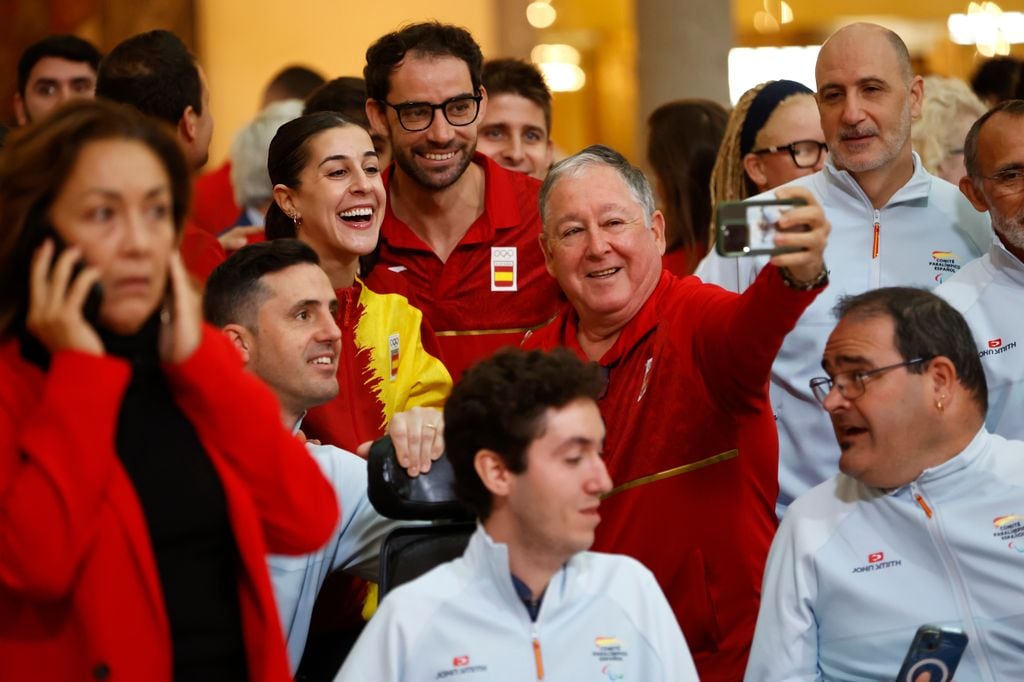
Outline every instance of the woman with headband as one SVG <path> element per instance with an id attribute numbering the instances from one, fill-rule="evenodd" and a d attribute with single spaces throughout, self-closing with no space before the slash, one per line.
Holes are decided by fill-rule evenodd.
<path id="1" fill-rule="evenodd" d="M 728 200 L 740 200 L 771 189 L 795 179 L 821 170 L 826 160 L 827 149 L 813 92 L 801 83 L 789 80 L 778 80 L 760 84 L 744 93 L 731 113 L 726 130 L 711 177 L 711 195 L 713 204 Z"/>

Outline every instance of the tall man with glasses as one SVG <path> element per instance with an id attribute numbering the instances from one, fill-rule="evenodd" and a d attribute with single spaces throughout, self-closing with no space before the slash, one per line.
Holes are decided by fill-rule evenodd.
<path id="1" fill-rule="evenodd" d="M 927 173 L 911 146 L 911 120 L 919 115 L 923 90 L 923 78 L 914 75 L 906 46 L 896 33 L 875 24 L 857 23 L 840 29 L 823 44 L 816 66 L 818 108 L 830 155 L 822 171 L 796 180 L 783 187 L 807 187 L 819 201 L 834 228 L 825 257 L 831 269 L 829 287 L 804 314 L 785 342 L 773 367 L 771 394 L 779 435 L 779 517 L 796 496 L 831 476 L 839 454 L 826 420 L 808 387 L 831 325 L 830 311 L 839 297 L 885 286 L 904 285 L 933 288 L 986 250 L 992 235 L 986 216 L 976 213 L 955 187 Z M 696 270 L 699 277 L 737 292 L 748 288 L 767 261 L 765 257 L 725 258 L 710 253 Z M 773 193 L 754 198 L 772 198 Z"/>
<path id="2" fill-rule="evenodd" d="M 968 133 L 965 148 L 965 162 L 968 175 L 960 180 L 960 189 L 978 211 L 989 211 L 996 236 L 986 255 L 974 261 L 935 291 L 962 313 L 971 327 L 989 386 L 989 410 L 986 422 L 988 430 L 1008 438 L 1024 439 L 1024 344 L 1024 316 L 1009 312 L 1019 309 L 1024 293 L 1024 100 L 1008 100 L 996 106 L 976 121 Z"/>
<path id="3" fill-rule="evenodd" d="M 538 180 L 507 170 L 476 150 L 478 123 L 487 106 L 487 92 L 481 84 L 482 53 L 469 32 L 454 26 L 432 22 L 411 25 L 381 38 L 368 48 L 364 74 L 368 92 L 367 114 L 375 131 L 390 137 L 395 161 L 384 176 L 389 199 L 380 239 L 378 271 L 385 268 L 402 274 L 412 299 L 436 332 L 444 361 L 455 380 L 475 360 L 486 357 L 503 345 L 516 345 L 526 331 L 553 318 L 559 298 L 557 285 L 548 277 L 538 242 L 540 223 L 537 207 Z M 372 271 L 367 284 L 388 288 L 387 282 L 377 282 Z"/>
<path id="4" fill-rule="evenodd" d="M 798 498 L 784 517 L 768 557 L 757 625 L 746 678 L 754 682 L 868 679 L 894 679 L 918 627 L 925 623 L 960 628 L 970 639 L 955 676 L 956 680 L 1017 680 L 1024 665 L 1024 601 L 1019 594 L 1024 575 L 1024 443 L 989 433 L 984 427 L 987 404 L 986 381 L 971 332 L 962 316 L 939 297 L 922 289 L 880 288 L 841 301 L 836 310 L 839 321 L 826 344 L 821 364 L 827 376 L 813 379 L 810 386 L 829 417 L 840 449 L 839 473 Z M 912 681 L 949 679 L 923 667 L 911 677 Z"/>

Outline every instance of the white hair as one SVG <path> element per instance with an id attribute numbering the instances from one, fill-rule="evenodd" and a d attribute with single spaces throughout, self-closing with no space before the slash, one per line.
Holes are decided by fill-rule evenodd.
<path id="1" fill-rule="evenodd" d="M 251 121 L 238 132 L 232 144 L 229 156 L 231 160 L 231 179 L 237 205 L 243 208 L 259 208 L 272 198 L 273 187 L 267 169 L 268 153 L 271 142 L 280 126 L 302 115 L 303 101 L 298 99 L 288 99 L 269 104 Z"/>

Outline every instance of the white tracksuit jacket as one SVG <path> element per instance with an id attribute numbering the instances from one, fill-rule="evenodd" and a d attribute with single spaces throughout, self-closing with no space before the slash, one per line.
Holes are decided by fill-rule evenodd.
<path id="1" fill-rule="evenodd" d="M 986 426 L 989 431 L 1013 439 L 1024 439 L 1024 264 L 996 238 L 986 255 L 968 264 L 955 276 L 936 289 L 935 293 L 943 297 L 966 318 L 975 339 L 988 386 L 989 403 Z"/>
<path id="2" fill-rule="evenodd" d="M 779 433 L 779 517 L 793 498 L 834 475 L 840 452 L 829 419 L 809 390 L 809 380 L 823 374 L 820 364 L 825 344 L 836 322 L 832 310 L 840 297 L 886 286 L 915 286 L 931 289 L 987 250 L 993 234 L 987 213 L 979 214 L 952 184 L 928 174 L 915 153 L 913 177 L 878 211 L 849 172 L 837 170 L 831 157 L 822 171 L 793 181 L 788 186 L 806 186 L 820 202 L 832 227 L 824 257 L 830 273 L 828 286 L 806 310 L 784 342 L 771 372 L 771 398 Z M 723 258 L 713 251 L 699 264 L 696 274 L 702 279 L 738 293 L 746 289 L 768 261 L 767 257 Z M 755 198 L 774 198 L 773 192 Z"/>
<path id="3" fill-rule="evenodd" d="M 586 552 L 577 554 L 550 580 L 535 623 L 531 620 L 511 581 L 507 545 L 494 543 L 479 525 L 463 557 L 442 565 L 387 594 L 335 679 L 344 682 L 432 682 L 449 679 L 467 682 L 525 682 L 542 678 L 546 682 L 594 682 L 612 680 L 655 682 L 690 682 L 698 679 L 690 654 L 672 611 L 651 573 L 638 562 L 625 556 Z"/>
<path id="4" fill-rule="evenodd" d="M 960 455 L 923 473 L 913 483 L 888 492 L 868 487 L 841 473 L 796 500 L 784 518 L 771 548 L 765 573 L 761 604 L 746 679 L 752 682 L 812 680 L 893 680 L 919 625 L 931 623 L 961 627 L 971 639 L 955 676 L 957 682 L 1024 680 L 1024 442 L 1006 440 L 982 429 Z"/>

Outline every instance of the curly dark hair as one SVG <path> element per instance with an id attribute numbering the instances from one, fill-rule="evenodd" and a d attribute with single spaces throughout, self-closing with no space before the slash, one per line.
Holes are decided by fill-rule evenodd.
<path id="1" fill-rule="evenodd" d="M 521 474 L 527 467 L 526 453 L 531 443 L 543 435 L 546 423 L 545 414 L 549 408 L 560 408 L 580 398 L 596 401 L 605 384 L 597 364 L 581 361 L 572 351 L 562 348 L 546 352 L 507 348 L 471 367 L 452 391 L 444 409 L 446 454 L 454 469 L 456 494 L 460 501 L 483 520 L 491 514 L 492 496 L 475 472 L 474 459 L 479 450 L 488 449 L 499 454 L 510 471 Z"/>

